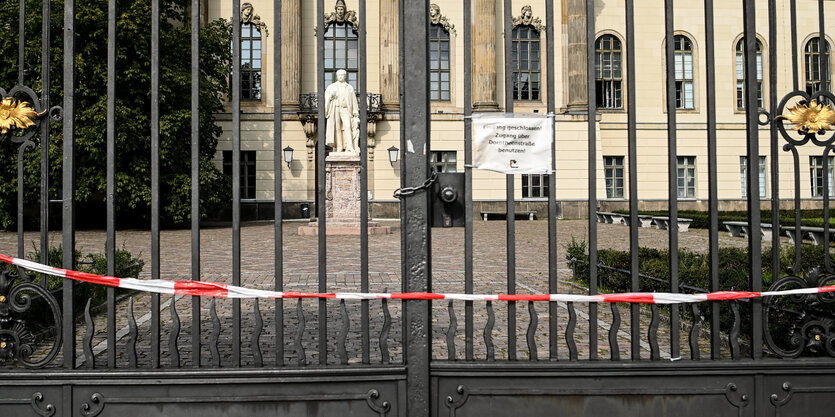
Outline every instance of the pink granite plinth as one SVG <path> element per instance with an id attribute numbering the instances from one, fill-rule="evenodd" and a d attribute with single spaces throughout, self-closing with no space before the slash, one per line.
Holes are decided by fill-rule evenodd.
<path id="1" fill-rule="evenodd" d="M 360 235 L 361 227 L 361 161 L 359 155 L 348 152 L 333 152 L 327 157 L 325 170 L 327 187 L 325 207 L 326 215 L 326 235 Z M 375 222 L 368 222 L 368 234 L 390 234 L 392 229 L 388 226 L 381 226 Z M 308 225 L 299 227 L 298 235 L 318 235 L 319 226 L 317 222 L 312 222 Z"/>

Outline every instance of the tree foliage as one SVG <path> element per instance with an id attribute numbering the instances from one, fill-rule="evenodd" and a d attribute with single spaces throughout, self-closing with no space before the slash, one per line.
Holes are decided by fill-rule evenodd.
<path id="1" fill-rule="evenodd" d="M 149 221 L 151 197 L 151 0 L 118 1 L 116 49 L 117 60 L 115 145 L 116 195 L 117 218 L 122 224 L 137 225 Z M 187 225 L 190 219 L 191 187 L 191 32 L 189 2 L 185 0 L 162 0 L 160 7 L 159 104 L 161 221 L 168 226 Z M 82 206 L 100 206 L 106 197 L 107 21 L 107 0 L 91 0 L 76 4 L 75 119 L 76 201 Z M 223 100 L 227 93 L 227 76 L 231 70 L 230 27 L 223 19 L 204 24 L 200 33 L 200 169 L 201 213 L 205 216 L 218 210 L 229 201 L 232 182 L 212 163 L 221 129 L 214 121 L 214 114 L 223 111 Z M 8 90 L 17 83 L 18 25 L 19 2 L 4 2 L 0 7 L 0 50 L 6 65 L 0 66 L 0 86 Z M 16 219 L 18 146 L 6 138 L 0 141 L 0 227 L 9 228 Z M 41 92 L 41 0 L 27 0 L 25 84 Z M 52 0 L 50 105 L 61 105 L 63 98 L 63 0 Z M 26 206 L 38 206 L 40 198 L 40 139 L 39 146 L 24 153 Z M 50 196 L 60 196 L 62 164 L 62 124 L 53 122 L 50 143 Z"/>

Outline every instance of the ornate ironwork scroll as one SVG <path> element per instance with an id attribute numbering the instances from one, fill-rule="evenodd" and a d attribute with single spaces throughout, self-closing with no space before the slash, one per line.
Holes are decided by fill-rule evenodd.
<path id="1" fill-rule="evenodd" d="M 763 322 L 766 342 L 771 351 L 783 358 L 795 358 L 801 356 L 804 352 L 813 355 L 828 355 L 835 358 L 835 296 L 829 292 L 819 294 L 803 294 L 785 297 L 763 297 Z M 781 278 L 770 287 L 769 291 L 809 288 L 835 284 L 835 276 L 822 274 L 818 267 L 800 277 L 791 275 Z"/>
<path id="2" fill-rule="evenodd" d="M 52 362 L 61 347 L 62 339 L 62 326 L 61 311 L 57 301 L 48 290 L 30 281 L 26 275 L 21 276 L 9 271 L 0 271 L 0 365 L 16 362 L 28 368 L 41 368 Z M 41 300 L 52 314 L 52 322 L 48 323 L 51 337 L 51 347 L 45 355 L 38 355 L 38 359 L 31 358 L 39 342 L 28 323 L 22 318 L 32 305 L 33 299 Z M 16 281 L 22 281 L 16 285 Z"/>

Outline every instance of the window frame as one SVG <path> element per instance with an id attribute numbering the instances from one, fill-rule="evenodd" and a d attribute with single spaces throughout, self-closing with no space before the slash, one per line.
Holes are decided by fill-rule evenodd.
<path id="1" fill-rule="evenodd" d="M 624 173 L 625 175 L 624 161 L 625 157 L 622 155 L 607 155 L 603 157 L 605 185 L 607 199 L 621 199 L 625 198 L 625 191 Z M 617 181 L 620 180 L 620 185 L 618 188 Z"/>
<path id="2" fill-rule="evenodd" d="M 432 150 L 430 153 L 430 167 L 434 168 L 439 173 L 457 173 L 458 152 L 454 150 Z M 453 155 L 453 160 L 451 161 L 443 157 Z M 440 155 L 441 161 L 436 160 Z M 436 168 L 441 167 L 441 170 Z"/>
<path id="3" fill-rule="evenodd" d="M 549 197 L 550 188 L 549 183 L 549 174 L 520 174 L 521 184 L 522 199 L 545 199 Z M 534 178 L 538 181 L 540 185 L 534 185 Z M 536 195 L 532 195 L 532 190 L 537 190 Z"/>
<path id="4" fill-rule="evenodd" d="M 741 33 L 736 39 L 734 45 L 734 62 L 735 98 L 735 111 L 740 113 L 745 111 L 745 104 L 744 106 L 745 95 L 744 48 L 744 37 Z M 767 78 L 767 50 L 765 42 L 757 35 L 757 43 L 758 49 L 756 55 L 757 60 L 758 82 L 758 108 L 764 108 L 767 83 L 765 82 Z"/>
<path id="5" fill-rule="evenodd" d="M 430 36 L 429 40 L 430 60 L 430 101 L 447 103 L 452 101 L 452 34 L 441 24 L 430 24 Z M 438 98 L 433 98 L 433 89 L 437 85 Z M 444 65 L 443 53 L 446 52 L 446 69 Z M 437 59 L 433 61 L 432 56 L 433 53 L 437 53 Z M 437 62 L 436 69 L 432 66 Z M 436 74 L 438 79 L 432 79 Z M 446 47 L 446 51 L 444 51 L 444 43 Z M 444 74 L 447 78 L 444 82 Z M 442 87 L 446 84 L 446 90 Z M 444 92 L 446 92 L 446 98 L 444 98 Z M 441 36 L 435 36 L 436 33 Z"/>
<path id="6" fill-rule="evenodd" d="M 832 55 L 833 46 L 831 40 L 825 36 L 825 44 L 829 51 L 823 53 L 828 57 L 828 64 L 827 68 L 828 72 L 828 76 L 827 80 L 821 80 L 820 73 L 818 75 L 818 79 L 813 83 L 810 72 L 814 70 L 810 62 L 810 55 L 817 55 L 819 63 L 821 51 L 808 51 L 812 45 L 816 45 L 819 50 L 819 44 L 820 34 L 816 33 L 809 36 L 804 42 L 802 46 L 803 54 L 803 63 L 804 69 L 803 73 L 804 79 L 804 91 L 811 94 L 816 91 L 810 91 L 810 84 L 816 84 L 820 85 L 823 81 L 828 88 L 828 91 L 832 92 L 832 77 L 833 71 L 832 66 L 833 62 Z"/>
<path id="7" fill-rule="evenodd" d="M 767 198 L 768 190 L 767 183 L 768 179 L 767 172 L 767 157 L 761 154 L 758 158 L 758 173 L 760 180 L 760 198 Z M 741 191 L 741 199 L 747 199 L 747 180 L 748 170 L 747 155 L 740 155 L 740 169 Z"/>
<path id="8" fill-rule="evenodd" d="M 347 77 L 346 81 L 358 92 L 359 62 L 359 39 L 358 32 L 354 30 L 352 25 L 349 21 L 341 22 L 335 21 L 328 24 L 325 29 L 324 38 L 324 60 L 325 84 L 328 85 L 336 81 L 336 72 L 341 69 L 347 71 Z M 338 51 L 344 51 L 344 57 L 337 57 Z M 351 58 L 352 49 L 355 57 Z M 351 64 L 353 58 L 354 65 L 352 67 Z M 343 47 L 337 48 L 338 44 Z"/>
<path id="9" fill-rule="evenodd" d="M 241 200 L 252 200 L 256 199 L 257 190 L 256 185 L 257 178 L 256 171 L 257 166 L 256 151 L 248 150 L 241 150 L 240 153 L 240 195 Z M 222 153 L 222 172 L 232 178 L 232 150 L 224 150 Z"/>
<path id="10" fill-rule="evenodd" d="M 677 194 L 679 199 L 696 199 L 698 194 L 698 186 L 697 177 L 698 167 L 696 161 L 696 156 L 690 155 L 677 155 L 676 173 L 677 181 L 676 186 Z M 692 182 L 692 187 L 689 186 L 687 181 L 689 178 Z M 683 196 L 681 186 L 683 182 L 684 190 Z M 684 170 L 684 176 L 679 175 Z M 692 189 L 692 194 L 687 193 Z M 687 175 L 691 172 L 692 170 L 692 175 Z"/>
<path id="11" fill-rule="evenodd" d="M 512 58 L 510 67 L 513 74 L 513 100 L 521 102 L 536 103 L 541 103 L 543 98 L 542 77 L 543 73 L 542 62 L 542 34 L 537 30 L 535 26 L 527 24 L 519 24 L 512 29 L 511 42 L 511 52 Z M 522 75 L 527 75 L 528 82 L 527 94 L 527 98 L 523 98 L 524 89 L 519 89 L 521 82 Z M 522 55 L 522 45 L 526 45 L 528 54 L 525 60 L 521 59 Z M 526 30 L 529 35 L 527 38 L 518 37 L 522 30 Z M 534 45 L 536 48 L 536 59 L 531 59 Z M 524 61 L 528 68 L 522 69 L 520 64 Z M 531 68 L 532 62 L 536 62 L 536 68 Z M 539 86 L 536 88 L 532 87 L 535 85 Z M 536 81 L 532 80 L 536 77 Z"/>
<path id="12" fill-rule="evenodd" d="M 820 155 L 809 155 L 810 175 L 811 198 L 823 198 L 823 157 Z M 829 154 L 828 159 L 829 193 L 829 197 L 835 197 L 835 156 Z"/>
<path id="13" fill-rule="evenodd" d="M 240 69 L 241 85 L 241 101 L 258 102 L 263 100 L 263 66 L 264 62 L 263 55 L 264 48 L 262 32 L 255 23 L 247 22 L 241 22 L 241 29 L 240 45 L 241 55 Z M 255 46 L 256 41 L 258 44 L 258 58 L 254 58 Z M 253 89 L 251 87 L 255 82 L 258 86 L 258 90 L 253 93 Z M 253 66 L 246 66 L 253 63 L 259 61 L 258 67 Z"/>
<path id="14" fill-rule="evenodd" d="M 676 96 L 676 110 L 696 110 L 697 106 L 696 101 L 696 80 L 695 49 L 695 44 L 691 36 L 677 32 L 674 36 L 674 66 L 678 64 L 680 55 L 682 64 L 681 77 L 679 77 L 678 71 L 674 69 L 674 77 Z M 687 99 L 685 95 L 685 86 L 689 81 L 691 89 L 691 106 L 687 107 L 686 103 Z M 679 38 L 685 40 L 689 43 L 689 49 L 679 49 L 678 42 Z M 686 60 L 689 55 L 689 67 L 690 78 L 685 77 L 687 76 Z M 680 107 L 679 102 L 684 103 Z"/>
<path id="15" fill-rule="evenodd" d="M 596 103 L 598 110 L 624 110 L 625 94 L 624 84 L 625 76 L 623 55 L 624 51 L 624 43 L 618 35 L 612 33 L 604 32 L 597 36 L 595 43 L 595 70 L 596 90 L 598 95 L 607 90 L 605 85 L 609 84 L 612 91 L 617 91 L 620 96 L 608 101 L 615 102 L 615 105 L 607 106 L 601 105 L 600 98 L 606 100 L 601 96 L 595 97 Z M 601 61 L 604 54 L 611 54 L 612 69 L 610 73 L 610 77 L 605 77 L 603 73 L 604 69 Z M 604 38 L 610 38 L 614 41 L 611 49 L 605 49 L 601 44 Z M 617 73 L 615 66 L 615 56 L 618 56 Z M 617 42 L 617 48 L 614 47 L 614 42 Z M 616 73 L 620 76 L 614 76 Z"/>

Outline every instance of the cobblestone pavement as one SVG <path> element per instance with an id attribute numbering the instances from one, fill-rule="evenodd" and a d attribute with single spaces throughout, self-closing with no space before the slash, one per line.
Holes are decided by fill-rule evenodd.
<path id="1" fill-rule="evenodd" d="M 261 300 L 259 305 L 264 331 L 258 336 L 253 312 L 255 300 L 242 300 L 242 361 L 252 365 L 255 355 L 253 347 L 260 345 L 265 365 L 275 364 L 277 332 L 283 333 L 285 362 L 298 364 L 299 302 L 295 300 L 283 302 L 284 326 L 275 326 L 276 302 Z M 479 293 L 507 293 L 506 277 L 506 225 L 504 221 L 474 222 L 474 292 Z M 517 293 L 545 293 L 548 287 L 547 221 L 516 221 L 516 249 Z M 262 223 L 241 227 L 241 282 L 244 287 L 274 289 L 274 224 Z M 318 286 L 318 249 L 316 236 L 300 236 L 296 232 L 301 223 L 289 222 L 284 224 L 284 289 L 292 291 L 316 291 Z M 432 229 L 432 290 L 436 292 L 464 292 L 464 229 Z M 394 234 L 369 236 L 369 288 L 374 292 L 401 290 L 400 257 L 401 236 L 398 223 L 392 223 Z M 359 236 L 329 236 L 327 240 L 327 271 L 328 291 L 361 291 Z M 232 236 L 230 228 L 208 228 L 201 231 L 201 279 L 231 283 L 232 257 Z M 516 308 L 517 358 L 529 359 L 531 354 L 526 337 L 531 319 L 528 303 L 494 303 L 495 324 L 491 335 L 494 342 L 496 359 L 508 358 L 508 310 Z M 190 230 L 173 230 L 161 232 L 161 278 L 184 281 L 191 278 Z M 573 239 L 588 241 L 586 220 L 561 220 L 557 222 L 558 246 L 559 292 L 583 293 L 585 289 L 570 282 L 571 272 L 565 259 L 565 246 Z M 318 363 L 318 300 L 302 300 L 301 305 L 305 326 L 300 338 L 308 363 Z M 134 310 L 139 329 L 137 348 L 140 367 L 149 363 L 151 296 L 134 293 Z M 191 361 L 192 298 L 178 296 L 174 307 L 181 325 L 177 344 L 182 364 L 187 367 Z M 129 230 L 117 232 L 117 245 L 141 257 L 147 263 L 139 278 L 150 278 L 150 232 Z M 433 305 L 433 357 L 444 359 L 448 357 L 447 333 L 450 321 L 450 306 L 436 301 Z M 223 366 L 231 363 L 232 300 L 217 299 L 216 306 L 220 331 L 218 346 Z M 360 303 L 348 301 L 344 306 L 350 321 L 346 344 L 349 362 L 360 362 Z M 343 324 L 342 309 L 338 301 L 328 300 L 328 363 L 339 363 L 337 340 Z M 549 357 L 549 304 L 535 303 L 537 330 L 532 332 L 538 359 Z M 390 332 L 386 340 L 392 363 L 402 362 L 401 302 L 388 302 L 391 319 Z M 598 224 L 598 247 L 628 250 L 628 228 L 620 225 Z M 380 335 L 385 323 L 382 302 L 370 302 L 370 337 L 372 364 L 381 362 Z M 589 357 L 589 305 L 575 305 L 577 325 L 573 335 L 581 358 Z M 488 320 L 485 303 L 474 303 L 474 342 L 476 359 L 486 359 L 487 351 L 482 332 Z M 598 316 L 598 355 L 609 358 L 609 329 L 614 320 L 610 305 L 600 305 Z M 202 362 L 209 365 L 213 358 L 209 348 L 214 326 L 207 299 L 201 300 Z M 117 307 L 117 355 L 121 366 L 127 363 L 127 298 Z M 83 253 L 104 252 L 104 231 L 77 231 L 77 246 Z M 171 322 L 170 296 L 162 296 L 162 366 L 170 363 L 169 343 Z M 699 252 L 707 252 L 708 231 L 695 229 L 679 235 L 680 247 Z M 622 320 L 617 337 L 621 357 L 630 357 L 629 306 L 617 305 Z M 457 324 L 454 340 L 456 359 L 464 358 L 464 302 L 452 305 Z M 557 305 L 559 357 L 569 357 L 565 336 L 569 314 L 566 304 Z M 666 249 L 668 231 L 640 228 L 640 245 Z M 106 350 L 105 314 L 95 316 L 96 331 L 93 342 L 102 364 Z M 662 357 L 670 358 L 669 324 L 662 320 L 658 339 Z M 0 233 L 0 253 L 17 254 L 16 233 Z M 747 240 L 720 234 L 720 246 L 746 247 Z M 642 310 L 641 333 L 646 340 L 650 319 L 648 307 Z M 25 234 L 26 250 L 38 246 L 38 233 Z M 681 357 L 690 357 L 687 332 L 682 330 Z M 60 231 L 49 234 L 52 245 L 60 244 Z M 649 358 L 649 344 L 642 340 L 641 356 Z M 708 354 L 706 337 L 699 339 L 703 357 Z M 78 329 L 79 347 L 84 327 Z"/>

